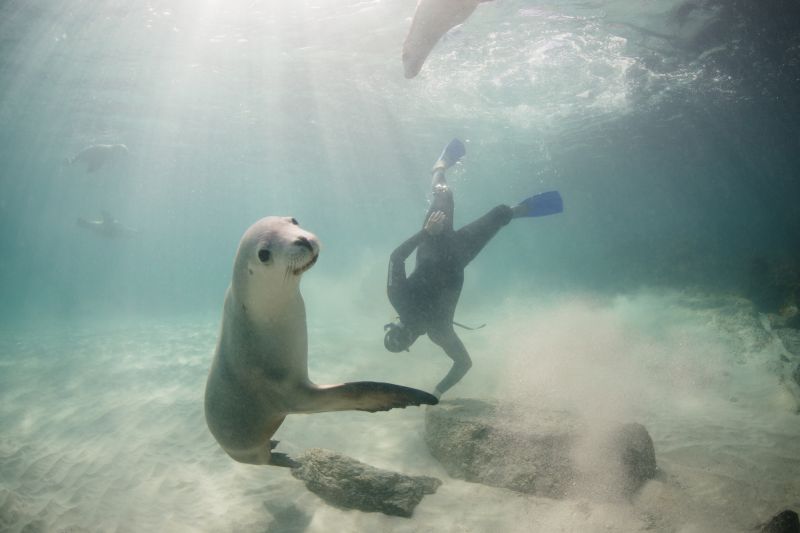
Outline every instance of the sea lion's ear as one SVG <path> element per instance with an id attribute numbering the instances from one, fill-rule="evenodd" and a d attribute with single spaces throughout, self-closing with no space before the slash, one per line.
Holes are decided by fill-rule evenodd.
<path id="1" fill-rule="evenodd" d="M 266 248 L 263 248 L 258 251 L 258 257 L 261 262 L 266 264 L 270 262 L 271 260 L 271 255 L 272 255 L 270 250 Z"/>

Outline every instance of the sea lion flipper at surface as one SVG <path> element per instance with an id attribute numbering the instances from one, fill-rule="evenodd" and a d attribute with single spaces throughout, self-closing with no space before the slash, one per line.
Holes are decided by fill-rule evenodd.
<path id="1" fill-rule="evenodd" d="M 402 408 L 424 404 L 434 404 L 438 402 L 434 396 L 426 392 L 416 389 L 399 385 L 381 382 L 361 381 L 363 382 L 351 382 L 338 385 L 326 385 L 316 387 L 301 408 L 303 413 L 348 410 L 359 410 L 371 412 L 384 411 L 396 408 Z"/>
<path id="2" fill-rule="evenodd" d="M 403 46 L 402 59 L 406 78 L 413 78 L 418 74 L 430 52 L 443 35 L 456 26 L 463 23 L 474 11 L 479 3 L 486 2 L 492 0 L 420 0 L 416 8 L 409 31 Z"/>
<path id="3" fill-rule="evenodd" d="M 225 299 L 220 336 L 205 391 L 205 414 L 209 429 L 220 445 L 234 460 L 250 464 L 273 464 L 290 467 L 289 458 L 270 452 L 276 443 L 271 439 L 288 414 L 349 410 L 376 411 L 411 405 L 436 404 L 438 399 L 422 391 L 387 383 L 361 382 L 324 386 L 316 386 L 308 378 L 307 351 L 308 346 L 305 309 L 299 286 L 301 275 L 314 265 L 319 253 L 319 244 L 315 235 L 299 227 L 297 220 L 290 217 L 267 217 L 253 224 L 242 237 L 234 263 L 232 280 Z"/>

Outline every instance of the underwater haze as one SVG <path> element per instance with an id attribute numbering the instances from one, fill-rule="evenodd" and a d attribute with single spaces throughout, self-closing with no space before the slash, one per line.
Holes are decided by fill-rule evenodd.
<path id="1" fill-rule="evenodd" d="M 414 79 L 405 79 L 400 53 L 415 10 L 415 0 L 73 0 L 3 0 L 0 11 L 0 531 L 275 531 L 542 531 L 750 532 L 784 509 L 800 510 L 800 109 L 800 3 L 788 0 L 552 0 L 497 0 L 481 3 L 467 21 L 444 35 Z M 400 355 L 383 348 L 383 326 L 397 316 L 385 295 L 390 252 L 420 228 L 430 203 L 431 168 L 449 139 L 464 140 L 467 155 L 446 175 L 455 197 L 456 228 L 500 204 L 512 205 L 535 193 L 558 190 L 565 201 L 563 214 L 511 221 L 468 267 L 455 321 L 486 328 L 458 332 L 473 360 L 472 370 L 442 400 L 464 397 L 510 401 L 534 418 L 538 408 L 567 409 L 598 425 L 639 421 L 652 435 L 660 474 L 630 499 L 599 498 L 579 486 L 565 499 L 555 500 L 451 478 L 425 446 L 423 407 L 374 414 L 349 412 L 289 416 L 274 437 L 291 456 L 313 447 L 330 448 L 381 468 L 441 478 L 444 485 L 423 499 L 410 519 L 329 506 L 283 468 L 237 464 L 223 452 L 206 427 L 202 401 L 239 239 L 250 225 L 266 215 L 292 216 L 322 242 L 319 259 L 300 284 L 308 313 L 309 375 L 316 384 L 372 379 L 431 391 L 451 366 L 448 357 L 425 337 Z M 124 145 L 87 172 L 85 148 L 99 145 Z M 117 232 L 96 231 L 113 218 Z"/>

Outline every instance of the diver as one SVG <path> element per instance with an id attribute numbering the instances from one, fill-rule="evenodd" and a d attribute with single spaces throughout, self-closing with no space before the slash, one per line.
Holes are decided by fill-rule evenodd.
<path id="1" fill-rule="evenodd" d="M 469 354 L 454 330 L 454 313 L 463 285 L 465 268 L 501 228 L 515 218 L 544 216 L 561 212 L 563 208 L 561 196 L 554 190 L 529 197 L 514 207 L 500 204 L 481 217 L 456 231 L 453 227 L 454 200 L 445 178 L 445 171 L 460 160 L 465 153 L 465 146 L 455 138 L 446 147 L 433 168 L 432 187 L 433 200 L 425 218 L 423 227 L 393 251 L 390 258 L 387 285 L 388 298 L 398 315 L 397 320 L 385 325 L 384 346 L 391 352 L 407 351 L 419 336 L 427 334 L 431 341 L 440 346 L 453 361 L 451 368 L 432 393 L 438 398 L 462 379 L 472 365 Z M 417 249 L 415 270 L 406 277 L 405 260 Z"/>

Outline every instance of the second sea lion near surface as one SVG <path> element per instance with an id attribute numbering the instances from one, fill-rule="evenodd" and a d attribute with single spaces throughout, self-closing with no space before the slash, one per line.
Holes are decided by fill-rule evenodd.
<path id="1" fill-rule="evenodd" d="M 493 0 L 420 0 L 416 8 L 409 31 L 403 46 L 402 59 L 406 78 L 414 78 L 420 71 L 428 55 L 442 36 L 454 27 L 466 21 L 480 3 L 487 2 Z"/>

